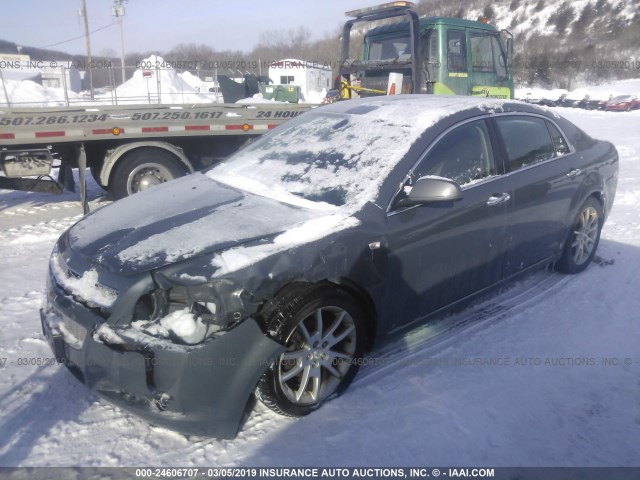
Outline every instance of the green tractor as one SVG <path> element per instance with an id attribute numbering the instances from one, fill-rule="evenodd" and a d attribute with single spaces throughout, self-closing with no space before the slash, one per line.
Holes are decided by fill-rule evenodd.
<path id="1" fill-rule="evenodd" d="M 446 94 L 481 96 L 508 99 L 514 96 L 512 68 L 513 36 L 506 30 L 499 31 L 485 20 L 473 21 L 456 18 L 435 17 L 419 18 L 411 2 L 397 1 L 373 7 L 347 12 L 346 16 L 353 17 L 344 24 L 342 39 L 342 50 L 339 77 L 339 96 L 343 99 L 365 96 L 407 93 Z M 350 35 L 353 24 L 403 16 L 407 19 L 401 22 L 379 26 L 365 33 L 361 60 L 349 59 Z"/>

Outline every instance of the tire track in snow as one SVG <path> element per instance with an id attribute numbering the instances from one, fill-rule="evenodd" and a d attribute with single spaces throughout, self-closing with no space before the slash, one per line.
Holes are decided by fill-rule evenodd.
<path id="1" fill-rule="evenodd" d="M 352 385 L 357 388 L 366 386 L 376 378 L 397 371 L 397 367 L 419 357 L 423 358 L 428 354 L 432 358 L 440 351 L 451 345 L 455 341 L 462 341 L 478 329 L 485 329 L 517 313 L 527 310 L 539 299 L 549 294 L 570 281 L 572 276 L 546 271 L 534 272 L 512 285 L 506 290 L 456 313 L 437 318 L 421 326 L 406 330 L 403 334 L 397 334 L 374 350 L 367 356 Z"/>

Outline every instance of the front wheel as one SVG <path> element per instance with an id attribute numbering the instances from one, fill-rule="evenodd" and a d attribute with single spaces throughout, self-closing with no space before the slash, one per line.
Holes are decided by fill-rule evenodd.
<path id="1" fill-rule="evenodd" d="M 594 198 L 590 196 L 581 207 L 573 223 L 568 235 L 561 258 L 556 265 L 556 269 L 564 273 L 574 274 L 583 271 L 593 259 L 599 242 L 601 230 L 604 222 L 604 217 L 601 204 Z"/>
<path id="2" fill-rule="evenodd" d="M 128 196 L 185 175 L 187 173 L 185 168 L 175 156 L 164 150 L 156 148 L 141 148 L 132 151 L 123 156 L 115 166 L 109 185 L 111 193 L 118 199 Z"/>
<path id="3" fill-rule="evenodd" d="M 363 312 L 356 302 L 347 292 L 334 287 L 324 286 L 295 286 L 272 302 L 274 306 L 266 321 L 268 331 L 286 347 L 286 351 L 266 371 L 258 384 L 257 395 L 263 404 L 278 413 L 289 416 L 303 416 L 318 408 L 328 398 L 345 390 L 355 375 L 364 350 L 366 332 Z"/>

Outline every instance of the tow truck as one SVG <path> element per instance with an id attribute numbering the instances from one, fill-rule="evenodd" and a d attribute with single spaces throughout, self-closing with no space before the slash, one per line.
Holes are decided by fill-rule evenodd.
<path id="1" fill-rule="evenodd" d="M 515 97 L 512 71 L 513 35 L 507 30 L 500 31 L 485 18 L 475 21 L 457 18 L 431 17 L 420 18 L 414 9 L 415 3 L 404 1 L 396 1 L 373 7 L 346 12 L 350 19 L 343 26 L 340 69 L 340 95 L 343 99 L 395 93 L 472 95 L 506 99 Z M 365 33 L 361 59 L 349 59 L 352 27 L 360 23 L 384 20 L 394 17 L 404 17 L 404 21 L 379 26 L 369 30 Z"/>
<path id="2" fill-rule="evenodd" d="M 309 109 L 312 105 L 282 104 L 238 104 L 226 104 L 107 106 L 13 109 L 0 110 L 0 163 L 5 175 L 0 177 L 0 188 L 61 193 L 64 187 L 73 187 L 71 168 L 78 167 L 81 186 L 81 198 L 84 194 L 85 171 L 88 166 L 97 183 L 118 199 L 172 179 L 215 164 L 239 148 L 250 138 L 262 134 Z M 49 177 L 54 158 L 61 160 L 58 180 Z"/>

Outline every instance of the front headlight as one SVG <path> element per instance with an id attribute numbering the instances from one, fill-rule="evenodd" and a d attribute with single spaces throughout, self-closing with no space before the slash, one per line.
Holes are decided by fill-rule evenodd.
<path id="1" fill-rule="evenodd" d="M 160 289 L 140 299 L 135 310 L 135 316 L 132 326 L 156 337 L 171 339 L 173 342 L 192 345 L 200 343 L 207 338 L 222 334 L 232 328 L 246 317 L 243 313 L 244 303 L 248 298 L 247 294 L 229 281 L 219 280 L 214 282 L 188 286 L 178 285 L 165 289 Z"/>

